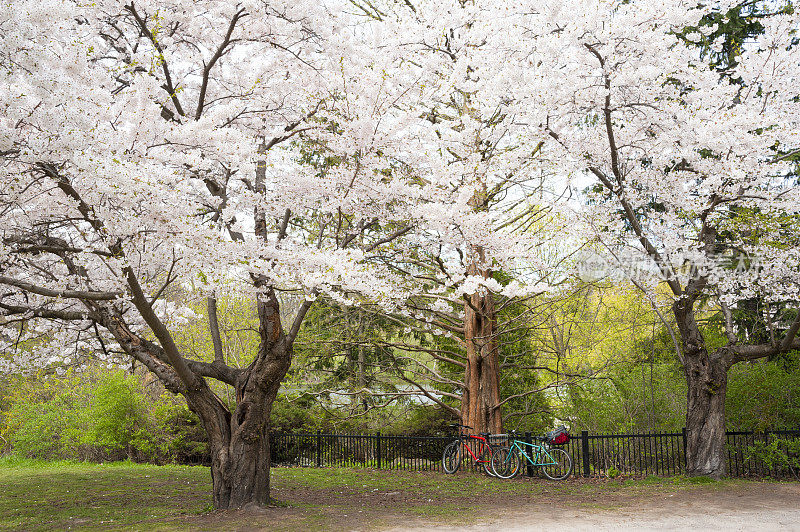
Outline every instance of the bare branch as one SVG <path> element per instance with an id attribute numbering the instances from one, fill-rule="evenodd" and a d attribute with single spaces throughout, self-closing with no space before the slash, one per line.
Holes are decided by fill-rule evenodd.
<path id="1" fill-rule="evenodd" d="M 220 334 L 217 312 L 217 302 L 215 296 L 209 296 L 207 300 L 208 316 L 210 333 L 211 333 L 214 352 L 215 363 L 224 363 L 224 358 L 222 342 Z"/>
<path id="2" fill-rule="evenodd" d="M 202 80 L 198 102 L 195 114 L 195 120 L 199 120 L 203 112 L 210 73 L 216 63 L 222 56 L 232 41 L 231 37 L 238 21 L 246 15 L 245 9 L 239 9 L 234 15 L 230 22 L 225 36 L 222 42 L 207 64 L 204 65 L 203 71 Z"/>
<path id="3" fill-rule="evenodd" d="M 173 83 L 169 68 L 163 53 L 163 49 L 147 26 L 146 22 L 140 15 L 135 8 L 133 2 L 123 7 L 131 13 L 135 20 L 143 35 L 147 37 L 159 54 L 159 57 L 165 77 L 165 89 L 168 93 L 177 111 L 180 116 L 186 116 L 178 98 L 177 92 L 177 88 Z"/>

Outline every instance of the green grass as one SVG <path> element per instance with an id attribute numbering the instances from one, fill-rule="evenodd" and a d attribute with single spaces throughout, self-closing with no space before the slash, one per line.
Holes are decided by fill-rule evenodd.
<path id="1" fill-rule="evenodd" d="M 3 458 L 0 462 L 0 483 L 2 490 L 0 497 L 0 530 L 46 530 L 82 527 L 107 529 L 124 528 L 139 524 L 154 528 L 175 521 L 177 525 L 182 516 L 199 514 L 210 507 L 210 477 L 207 468 L 174 466 L 162 467 L 124 462 L 101 464 L 61 462 L 45 462 Z"/>
<path id="2" fill-rule="evenodd" d="M 505 481 L 479 474 L 460 473 L 453 475 L 431 472 L 395 471 L 364 469 L 322 468 L 295 468 L 277 467 L 272 470 L 273 486 L 279 487 L 285 485 L 293 487 L 302 485 L 308 487 L 320 489 L 345 489 L 358 493 L 368 493 L 374 491 L 389 491 L 401 489 L 415 493 L 421 497 L 430 496 L 438 496 L 455 497 L 485 493 L 498 494 L 523 494 L 531 495 L 556 492 L 564 494 L 578 492 L 582 488 L 574 482 L 557 482 L 545 481 L 533 483 L 526 478 L 519 477 L 513 480 Z"/>
<path id="3" fill-rule="evenodd" d="M 605 480 L 587 479 L 558 482 L 524 478 L 502 481 L 481 475 L 460 473 L 452 476 L 438 473 L 334 468 L 272 468 L 272 494 L 278 502 L 263 515 L 212 512 L 209 470 L 203 467 L 141 465 L 128 462 L 100 464 L 32 461 L 6 458 L 0 460 L 0 530 L 50 530 L 57 529 L 114 530 L 134 528 L 138 530 L 208 530 L 267 527 L 271 530 L 327 530 L 332 529 L 389 527 L 415 519 L 464 525 L 486 516 L 486 508 L 557 504 L 577 508 L 613 509 L 638 498 L 676 493 L 683 490 L 715 491 L 747 484 L 742 480 L 717 481 L 685 477 Z"/>

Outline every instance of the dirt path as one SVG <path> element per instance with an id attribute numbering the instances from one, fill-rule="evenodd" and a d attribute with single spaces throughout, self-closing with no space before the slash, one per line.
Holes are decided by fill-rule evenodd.
<path id="1" fill-rule="evenodd" d="M 470 531 L 487 530 L 510 531 L 537 530 L 555 530 L 566 526 L 570 530 L 687 530 L 698 531 L 715 530 L 800 531 L 800 484 L 768 484 L 747 485 L 724 491 L 699 490 L 660 495 L 656 497 L 635 497 L 627 501 L 613 498 L 588 507 L 570 508 L 562 501 L 558 504 L 533 504 L 515 508 L 509 507 L 499 510 L 496 517 L 479 519 L 476 523 L 467 526 L 434 524 L 420 520 L 393 527 L 390 531 L 414 531 L 429 530 L 444 531 L 463 530 Z"/>

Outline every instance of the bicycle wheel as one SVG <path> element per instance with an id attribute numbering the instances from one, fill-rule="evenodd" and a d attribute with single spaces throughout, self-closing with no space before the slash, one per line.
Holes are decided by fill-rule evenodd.
<path id="1" fill-rule="evenodd" d="M 450 474 L 454 474 L 460 467 L 462 455 L 461 444 L 460 440 L 455 440 L 447 445 L 444 450 L 442 460 L 442 466 L 445 473 Z"/>
<path id="2" fill-rule="evenodd" d="M 520 458 L 517 451 L 504 447 L 495 450 L 492 459 L 492 469 L 497 477 L 506 479 L 514 477 L 519 472 L 520 466 Z"/>
<path id="3" fill-rule="evenodd" d="M 555 480 L 562 480 L 567 478 L 572 472 L 572 461 L 570 456 L 565 450 L 558 448 L 545 448 L 541 457 L 543 463 L 542 468 L 543 473 L 548 479 Z"/>

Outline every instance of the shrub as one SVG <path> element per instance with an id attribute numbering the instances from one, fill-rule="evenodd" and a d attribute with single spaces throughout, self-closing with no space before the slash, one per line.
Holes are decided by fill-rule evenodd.
<path id="1" fill-rule="evenodd" d="M 208 452 L 205 436 L 196 417 L 189 411 L 184 402 L 166 393 L 154 398 L 147 391 L 140 377 L 119 371 L 103 372 L 95 371 L 80 375 L 69 374 L 62 378 L 17 379 L 7 397 L 8 406 L 3 415 L 0 432 L 8 450 L 17 456 L 30 458 L 105 461 L 126 459 L 159 463 L 186 461 L 193 463 L 206 462 Z"/>
<path id="2" fill-rule="evenodd" d="M 800 426 L 800 353 L 793 351 L 774 360 L 761 360 L 750 363 L 734 364 L 729 373 L 725 407 L 728 430 L 766 430 L 794 429 Z"/>
<path id="3" fill-rule="evenodd" d="M 791 473 L 796 478 L 800 478 L 800 443 L 800 439 L 789 439 L 777 438 L 768 443 L 761 441 L 757 441 L 747 449 L 745 456 L 745 460 L 754 460 L 762 465 L 767 472 L 772 475 L 781 476 L 787 472 Z"/>

